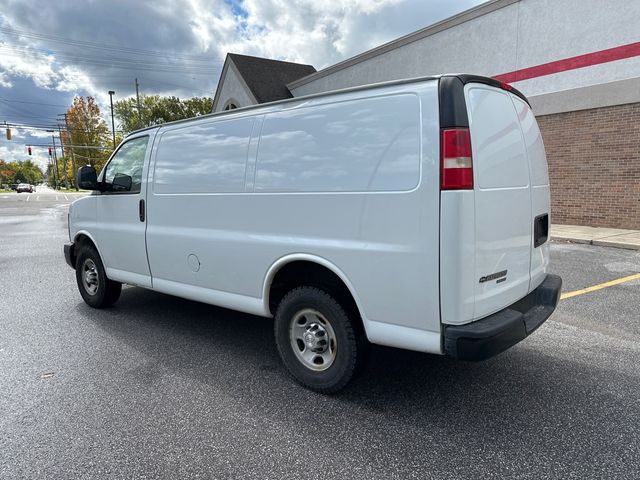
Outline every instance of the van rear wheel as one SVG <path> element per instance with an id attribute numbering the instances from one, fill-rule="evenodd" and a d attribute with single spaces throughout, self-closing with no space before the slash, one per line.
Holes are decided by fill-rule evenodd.
<path id="1" fill-rule="evenodd" d="M 292 290 L 284 297 L 278 306 L 275 318 L 275 337 L 280 356 L 287 370 L 295 380 L 307 388 L 322 393 L 334 393 L 345 387 L 352 379 L 364 361 L 366 342 L 362 333 L 357 330 L 342 306 L 330 295 L 323 290 L 313 287 L 300 287 Z"/>
<path id="2" fill-rule="evenodd" d="M 104 308 L 112 305 L 119 299 L 121 292 L 122 284 L 111 280 L 107 278 L 104 266 L 96 249 L 91 246 L 86 245 L 81 247 L 77 255 L 75 268 L 77 284 L 82 297 L 87 304 L 94 308 Z"/>

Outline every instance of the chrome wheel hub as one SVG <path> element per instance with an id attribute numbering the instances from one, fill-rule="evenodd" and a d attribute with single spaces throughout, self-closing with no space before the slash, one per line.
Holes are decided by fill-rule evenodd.
<path id="1" fill-rule="evenodd" d="M 97 269 L 94 261 L 90 259 L 86 259 L 83 264 L 82 269 L 82 275 L 83 285 L 86 291 L 91 295 L 95 295 L 97 291 L 99 286 L 99 282 Z"/>
<path id="2" fill-rule="evenodd" d="M 290 338 L 291 346 L 299 361 L 306 367 L 315 371 L 322 371 L 328 369 L 333 363 L 335 359 L 337 343 L 335 333 L 329 321 L 319 311 L 312 309 L 305 309 L 295 314 L 292 320 L 290 331 Z"/>

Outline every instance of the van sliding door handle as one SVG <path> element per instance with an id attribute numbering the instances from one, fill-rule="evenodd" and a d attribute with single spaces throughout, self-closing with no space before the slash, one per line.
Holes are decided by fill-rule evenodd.
<path id="1" fill-rule="evenodd" d="M 142 198 L 139 202 L 139 218 L 141 222 L 144 222 L 145 220 L 145 200 L 143 199 Z"/>

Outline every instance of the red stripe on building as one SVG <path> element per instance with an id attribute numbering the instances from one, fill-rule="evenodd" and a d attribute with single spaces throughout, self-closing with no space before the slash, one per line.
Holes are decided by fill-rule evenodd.
<path id="1" fill-rule="evenodd" d="M 586 54 L 547 63 L 494 76 L 497 80 L 511 83 L 561 72 L 605 63 L 637 56 L 640 56 L 640 42 L 629 44 Z"/>

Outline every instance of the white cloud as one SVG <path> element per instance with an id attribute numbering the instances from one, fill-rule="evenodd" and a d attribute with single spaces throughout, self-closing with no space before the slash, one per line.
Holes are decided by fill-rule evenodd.
<path id="1" fill-rule="evenodd" d="M 311 64 L 320 69 L 424 27 L 478 4 L 483 0 L 460 0 L 456 2 L 444 0 L 246 0 L 242 4 L 246 14 L 235 36 L 222 36 L 218 47 L 221 54 L 230 51 Z"/>
<path id="2" fill-rule="evenodd" d="M 0 147 L 0 159 L 10 162 L 15 161 L 23 161 L 30 160 L 38 166 L 45 173 L 49 160 L 47 148 L 37 147 L 32 148 L 32 156 L 28 155 L 25 145 L 20 143 L 1 142 Z"/>
<path id="3" fill-rule="evenodd" d="M 33 0 L 0 0 L 0 27 L 14 30 L 0 32 L 0 100 L 0 119 L 24 123 L 53 123 L 74 95 L 94 95 L 106 121 L 110 126 L 108 89 L 117 91 L 114 101 L 135 95 L 134 78 L 138 78 L 141 93 L 188 96 L 213 96 L 225 53 L 234 52 L 311 64 L 320 69 L 423 27 L 478 4 L 481 0 L 292 0 L 156 0 L 152 2 L 132 2 L 128 0 L 111 0 L 107 2 L 90 2 L 80 9 L 75 1 L 37 2 Z M 22 147 L 3 146 L 0 152 L 8 161 L 24 158 L 25 144 L 50 134 L 24 132 Z M 34 151 L 34 156 L 45 166 L 47 158 Z M 136 49 L 152 51 L 150 55 L 132 52 Z M 99 45 L 95 49 L 82 45 Z M 46 103 L 63 105 L 41 106 Z"/>
<path id="4" fill-rule="evenodd" d="M 40 54 L 33 49 L 27 46 L 15 46 L 11 47 L 3 45 L 2 55 L 0 57 L 0 68 L 3 77 L 30 77 L 38 87 L 47 89 L 51 88 L 53 81 L 56 76 L 51 68 L 55 58 L 51 55 L 44 55 Z"/>

